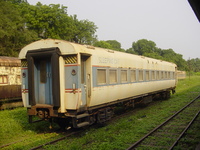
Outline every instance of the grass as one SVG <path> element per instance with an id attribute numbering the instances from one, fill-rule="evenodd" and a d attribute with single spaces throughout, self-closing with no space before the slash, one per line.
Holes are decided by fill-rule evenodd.
<path id="1" fill-rule="evenodd" d="M 99 150 L 119 150 L 123 150 L 129 147 L 129 145 L 135 142 L 151 130 L 164 121 L 171 115 L 185 105 L 199 94 L 200 90 L 200 76 L 193 76 L 180 81 L 179 80 L 176 92 L 169 100 L 161 101 L 156 101 L 152 103 L 148 106 L 143 108 L 137 109 L 128 116 L 120 119 L 108 125 L 97 129 L 98 128 L 93 127 L 85 131 L 82 135 L 70 137 L 65 140 L 53 145 L 45 146 L 45 149 L 61 149 L 78 150 L 82 149 Z M 23 142 L 17 143 L 3 149 L 29 149 L 34 146 L 41 144 L 62 135 L 54 133 L 44 133 L 49 131 L 47 122 L 42 122 L 34 124 L 29 124 L 27 121 L 26 108 L 16 108 L 18 109 L 0 111 L 0 146 L 11 142 L 23 140 Z"/>

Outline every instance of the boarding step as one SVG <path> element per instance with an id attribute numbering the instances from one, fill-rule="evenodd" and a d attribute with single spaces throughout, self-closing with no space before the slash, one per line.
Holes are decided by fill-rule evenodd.
<path id="1" fill-rule="evenodd" d="M 76 118 L 78 119 L 82 118 L 89 117 L 89 114 L 88 113 L 84 113 L 84 114 L 77 115 Z"/>
<path id="2" fill-rule="evenodd" d="M 84 114 L 79 114 L 75 116 L 74 115 L 72 122 L 73 120 L 73 127 L 76 128 L 80 128 L 85 126 L 90 125 L 89 119 L 90 117 L 91 116 L 87 113 L 82 113 Z"/>
<path id="3" fill-rule="evenodd" d="M 77 124 L 78 129 L 79 128 L 89 125 L 89 122 L 84 122 Z"/>

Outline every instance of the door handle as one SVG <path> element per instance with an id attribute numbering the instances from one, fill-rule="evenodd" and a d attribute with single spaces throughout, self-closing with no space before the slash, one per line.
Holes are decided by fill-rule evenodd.
<path id="1" fill-rule="evenodd" d="M 50 78 L 51 76 L 51 72 L 47 72 L 47 78 Z"/>

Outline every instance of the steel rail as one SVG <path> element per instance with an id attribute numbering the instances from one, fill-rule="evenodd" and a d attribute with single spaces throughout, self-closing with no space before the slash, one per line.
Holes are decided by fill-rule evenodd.
<path id="1" fill-rule="evenodd" d="M 25 141 L 27 139 L 24 139 L 20 140 L 6 144 L 0 146 L 0 149 L 6 147 L 10 146 L 11 145 Z M 48 133 L 54 133 L 52 132 L 45 132 Z M 36 134 L 38 135 L 36 136 L 40 135 L 42 134 Z M 43 134 L 45 133 L 41 133 Z M 26 138 L 25 136 L 24 138 Z"/>
<path id="2" fill-rule="evenodd" d="M 165 121 L 161 124 L 155 128 L 147 134 L 144 136 L 139 140 L 126 149 L 127 150 L 131 150 L 137 146 L 149 136 L 157 130 L 163 126 L 172 119 L 176 116 L 191 104 L 196 100 L 199 98 L 200 98 L 200 95 L 198 96 L 193 100 L 187 104 L 187 105 L 180 109 L 180 110 L 170 117 Z"/>
<path id="3" fill-rule="evenodd" d="M 36 150 L 43 147 L 44 146 L 56 143 L 57 142 L 63 140 L 68 137 L 79 133 L 83 131 L 81 130 L 79 131 L 73 132 L 63 137 L 59 138 L 55 140 L 53 140 L 44 144 L 38 146 L 30 149 L 31 150 Z"/>
<path id="4" fill-rule="evenodd" d="M 189 128 L 198 116 L 200 112 L 199 110 L 194 117 L 183 131 L 173 144 L 169 149 L 170 150 L 171 150 L 177 145 L 178 141 L 182 138 L 185 133 Z"/>
<path id="5" fill-rule="evenodd" d="M 17 143 L 24 141 L 25 140 L 20 140 L 18 141 L 17 141 L 10 143 L 0 146 L 0 148 L 3 148 Z"/>

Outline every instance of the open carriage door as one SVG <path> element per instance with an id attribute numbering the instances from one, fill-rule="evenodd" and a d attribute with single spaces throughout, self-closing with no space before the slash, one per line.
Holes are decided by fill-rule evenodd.
<path id="1" fill-rule="evenodd" d="M 52 93 L 52 75 L 51 62 L 50 58 L 46 57 L 48 58 L 40 59 L 36 59 L 35 66 L 34 74 L 35 78 L 34 86 L 35 88 L 35 93 L 36 103 L 41 104 L 48 104 L 52 105 L 53 104 Z"/>
<path id="2" fill-rule="evenodd" d="M 51 105 L 54 107 L 60 107 L 60 89 L 59 68 L 59 62 L 60 50 L 57 48 L 50 48 L 46 49 L 40 49 L 32 51 L 31 50 L 27 52 L 28 68 L 28 79 L 29 99 L 29 104 L 32 106 L 38 104 L 46 104 Z"/>
<path id="3" fill-rule="evenodd" d="M 81 90 L 82 94 L 81 99 L 82 100 L 81 107 L 85 107 L 86 108 L 89 97 L 90 99 L 91 93 L 91 73 L 90 71 L 91 67 L 90 56 L 85 54 L 81 54 Z"/>

